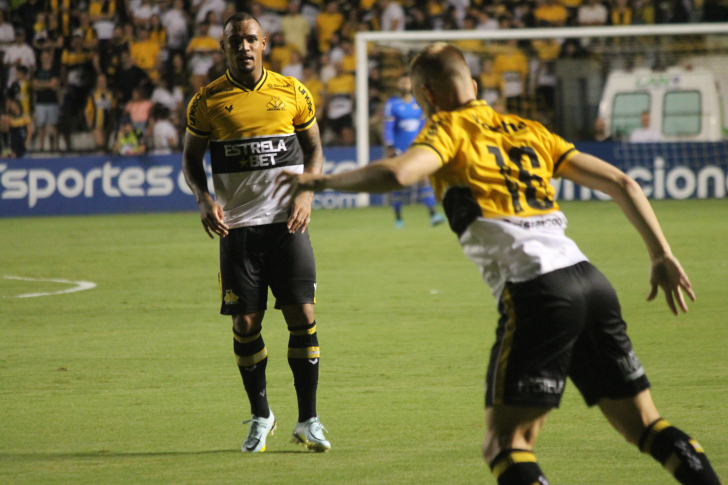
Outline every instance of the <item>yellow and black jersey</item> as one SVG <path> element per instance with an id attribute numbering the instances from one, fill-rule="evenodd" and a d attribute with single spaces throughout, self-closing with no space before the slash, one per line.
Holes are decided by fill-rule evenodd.
<path id="1" fill-rule="evenodd" d="M 558 174 L 561 167 L 577 153 L 573 145 L 550 132 L 539 123 L 515 116 L 498 114 L 483 101 L 475 100 L 454 111 L 434 114 L 413 143 L 413 147 L 424 148 L 434 152 L 442 162 L 442 167 L 430 177 L 437 196 L 441 199 L 451 227 L 457 234 L 467 256 L 479 266 L 483 278 L 491 287 L 494 294 L 498 299 L 506 282 L 526 281 L 554 270 L 570 266 L 586 259 L 574 242 L 565 235 L 566 218 L 558 209 L 550 179 Z"/>
<path id="2" fill-rule="evenodd" d="M 303 154 L 295 132 L 308 129 L 315 121 L 315 108 L 312 97 L 305 86 L 297 80 L 264 69 L 260 80 L 253 86 L 247 86 L 235 80 L 229 72 L 206 86 L 190 101 L 187 112 L 187 132 L 194 136 L 208 139 L 216 198 L 224 207 L 226 224 L 236 227 L 266 224 L 285 221 L 288 213 L 284 201 L 274 200 L 272 196 L 274 178 L 284 169 L 299 173 L 303 171 Z"/>
<path id="3" fill-rule="evenodd" d="M 115 101 L 112 93 L 107 89 L 100 89 L 96 88 L 88 98 L 85 112 L 88 124 L 90 129 L 107 129 L 111 127 L 112 120 L 110 116 L 111 112 L 115 105 Z"/>
<path id="4" fill-rule="evenodd" d="M 550 132 L 539 123 L 514 116 L 498 114 L 483 101 L 473 101 L 456 111 L 439 113 L 431 117 L 413 144 L 432 150 L 442 161 L 443 167 L 432 176 L 432 184 L 441 200 L 449 187 L 467 188 L 478 205 L 484 217 L 527 216 L 549 213 L 558 209 L 554 196 L 554 189 L 548 182 L 558 171 L 559 165 L 576 153 L 573 145 Z"/>

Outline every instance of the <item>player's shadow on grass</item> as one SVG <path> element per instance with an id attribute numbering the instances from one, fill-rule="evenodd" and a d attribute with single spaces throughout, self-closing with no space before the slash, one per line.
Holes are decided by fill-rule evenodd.
<path id="1" fill-rule="evenodd" d="M 0 461 L 4 459 L 17 459 L 36 460 L 59 459 L 98 458 L 148 457 L 171 456 L 199 455 L 216 454 L 244 454 L 238 449 L 222 449 L 220 450 L 190 451 L 139 452 L 114 452 L 107 450 L 101 450 L 97 452 L 65 453 L 0 453 Z M 312 453 L 308 450 L 269 450 L 264 454 L 317 454 Z"/>

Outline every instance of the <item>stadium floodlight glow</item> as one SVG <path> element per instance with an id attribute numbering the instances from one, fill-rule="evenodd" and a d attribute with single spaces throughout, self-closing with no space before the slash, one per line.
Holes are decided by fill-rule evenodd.
<path id="1" fill-rule="evenodd" d="M 721 34 L 728 34 L 728 23 L 704 23 L 698 24 L 645 25 L 633 26 L 542 28 L 494 30 L 423 31 L 379 32 L 365 32 L 357 33 L 355 42 L 356 52 L 356 134 L 357 162 L 360 167 L 369 163 L 368 78 L 368 55 L 367 42 L 386 43 L 393 47 L 404 47 L 413 43 L 426 44 L 439 41 L 482 40 L 500 41 L 513 39 L 520 40 L 547 39 L 636 37 L 641 36 L 679 36 Z"/>

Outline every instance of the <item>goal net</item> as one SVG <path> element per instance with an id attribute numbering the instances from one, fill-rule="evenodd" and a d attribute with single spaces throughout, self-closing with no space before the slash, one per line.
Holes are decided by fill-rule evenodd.
<path id="1" fill-rule="evenodd" d="M 689 159 L 693 169 L 728 160 L 728 150 L 724 141 L 728 124 L 728 23 L 645 26 L 407 32 L 364 32 L 356 35 L 357 158 L 359 166 L 370 162 L 370 147 L 382 146 L 381 107 L 389 96 L 396 94 L 397 77 L 406 71 L 414 54 L 426 45 L 436 41 L 452 42 L 462 50 L 479 87 L 478 97 L 486 100 L 496 110 L 536 120 L 570 141 L 587 144 L 602 139 L 625 143 L 609 144 L 614 159 L 619 159 L 621 168 L 639 167 L 647 159 L 663 158 L 670 169 L 670 157 Z M 653 118 L 644 127 L 645 112 Z M 642 133 L 644 144 L 633 143 Z M 708 177 L 709 186 L 718 184 Z M 683 188 L 686 181 L 676 184 Z"/>

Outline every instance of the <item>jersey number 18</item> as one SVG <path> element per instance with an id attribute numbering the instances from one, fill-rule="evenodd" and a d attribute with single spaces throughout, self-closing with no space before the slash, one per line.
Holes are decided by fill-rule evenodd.
<path id="1" fill-rule="evenodd" d="M 508 150 L 509 161 L 516 166 L 518 170 L 517 178 L 514 177 L 513 170 L 504 159 L 502 150 L 495 146 L 487 146 L 489 153 L 493 155 L 504 179 L 506 187 L 511 196 L 514 213 L 521 213 L 523 209 L 519 197 L 519 181 L 526 185 L 525 196 L 528 206 L 537 210 L 545 210 L 553 207 L 553 201 L 549 196 L 543 178 L 525 169 L 522 162 L 524 156 L 528 157 L 532 169 L 541 167 L 537 155 L 531 147 L 513 147 Z M 542 196 L 538 197 L 539 187 Z"/>

